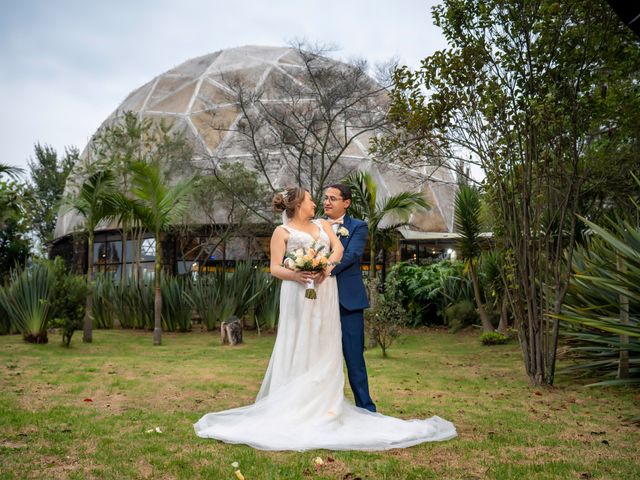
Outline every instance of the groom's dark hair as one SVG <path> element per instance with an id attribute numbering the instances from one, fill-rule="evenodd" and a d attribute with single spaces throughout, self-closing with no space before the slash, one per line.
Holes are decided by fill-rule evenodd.
<path id="1" fill-rule="evenodd" d="M 352 198 L 352 193 L 350 188 L 343 184 L 338 183 L 330 185 L 329 184 L 328 188 L 333 188 L 339 190 L 344 201 L 345 200 L 351 200 Z"/>

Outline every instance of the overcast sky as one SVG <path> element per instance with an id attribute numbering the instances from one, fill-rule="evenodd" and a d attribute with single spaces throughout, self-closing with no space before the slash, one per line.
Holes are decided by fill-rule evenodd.
<path id="1" fill-rule="evenodd" d="M 188 59 L 226 48 L 247 45 L 281 46 L 301 37 L 313 42 L 333 43 L 340 47 L 334 58 L 364 57 L 374 64 L 396 56 L 402 63 L 415 67 L 422 58 L 445 46 L 441 32 L 433 24 L 430 11 L 437 0 L 245 0 L 241 1 L 195 0 L 141 0 L 133 1 L 115 0 L 96 2 L 73 0 L 4 0 L 0 17 L 0 97 L 3 112 L 0 116 L 1 162 L 24 167 L 32 155 L 34 142 L 48 143 L 61 153 L 66 145 L 75 145 L 82 150 L 99 125 L 125 98 L 130 92 L 158 75 Z"/>

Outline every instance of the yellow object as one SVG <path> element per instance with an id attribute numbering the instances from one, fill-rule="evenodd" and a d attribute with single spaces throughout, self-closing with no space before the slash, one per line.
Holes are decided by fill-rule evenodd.
<path id="1" fill-rule="evenodd" d="M 324 462 L 321 457 L 317 457 L 314 459 L 314 463 L 319 466 L 324 464 Z"/>
<path id="2" fill-rule="evenodd" d="M 236 476 L 238 480 L 245 480 L 245 478 L 241 472 L 240 470 L 235 470 L 235 476 Z"/>

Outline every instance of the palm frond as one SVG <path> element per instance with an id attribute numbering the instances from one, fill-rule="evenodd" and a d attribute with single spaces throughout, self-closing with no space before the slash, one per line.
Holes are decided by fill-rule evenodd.
<path id="1" fill-rule="evenodd" d="M 458 242 L 458 246 L 464 259 L 473 259 L 478 257 L 481 251 L 480 238 L 482 227 L 480 218 L 481 208 L 480 196 L 478 191 L 468 186 L 461 186 L 456 195 L 455 202 L 455 225 L 460 237 Z"/>

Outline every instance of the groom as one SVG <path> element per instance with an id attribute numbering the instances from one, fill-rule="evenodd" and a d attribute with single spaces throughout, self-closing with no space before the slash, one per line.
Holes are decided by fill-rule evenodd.
<path id="1" fill-rule="evenodd" d="M 342 260 L 330 273 L 337 278 L 341 322 L 343 354 L 346 362 L 349 382 L 355 398 L 356 406 L 375 412 L 376 408 L 369 394 L 368 381 L 364 356 L 364 319 L 363 312 L 369 305 L 360 269 L 360 259 L 364 251 L 368 234 L 368 228 L 365 222 L 349 217 L 346 212 L 351 203 L 351 191 L 347 186 L 340 184 L 333 184 L 326 189 L 323 203 L 324 211 L 344 248 Z"/>

